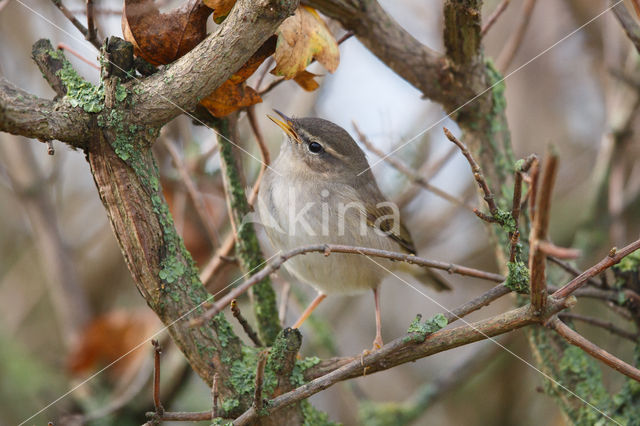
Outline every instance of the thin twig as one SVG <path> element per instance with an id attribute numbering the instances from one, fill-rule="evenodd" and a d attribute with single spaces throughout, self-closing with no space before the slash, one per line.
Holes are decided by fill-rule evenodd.
<path id="1" fill-rule="evenodd" d="M 553 297 L 558 299 L 565 298 L 584 285 L 588 279 L 599 274 L 605 270 L 618 263 L 625 257 L 637 250 L 640 249 L 640 238 L 621 249 L 612 249 L 608 256 L 607 256 L 598 263 L 585 271 L 553 294 Z"/>
<path id="2" fill-rule="evenodd" d="M 519 229 L 519 220 L 521 208 L 522 184 L 522 173 L 520 170 L 516 170 L 515 175 L 512 208 L 511 212 L 514 222 L 514 231 L 510 233 L 510 254 L 509 259 L 511 263 L 515 262 L 518 249 L 519 238 L 520 234 Z"/>
<path id="3" fill-rule="evenodd" d="M 247 116 L 252 130 L 256 139 L 261 155 L 261 165 L 259 173 L 248 197 L 248 202 L 250 206 L 253 206 L 259 191 L 260 184 L 270 162 L 270 154 L 257 120 L 255 112 L 255 107 L 253 105 L 247 108 Z"/>
<path id="4" fill-rule="evenodd" d="M 626 6 L 622 2 L 618 2 L 613 8 L 613 11 L 618 21 L 622 27 L 630 41 L 632 42 L 638 52 L 640 52 L 640 27 L 627 11 Z M 611 3 L 613 4 L 616 3 L 612 0 Z"/>
<path id="5" fill-rule="evenodd" d="M 245 332 L 252 341 L 256 347 L 262 347 L 263 345 L 258 336 L 251 326 L 244 317 L 241 312 L 238 305 L 235 299 L 231 301 L 231 310 L 233 315 L 238 321 L 242 327 Z"/>
<path id="6" fill-rule="evenodd" d="M 532 15 L 536 0 L 526 0 L 526 2 L 523 6 L 523 10 L 515 31 L 507 42 L 505 46 L 500 53 L 496 62 L 497 69 L 502 73 L 506 72 L 515 56 L 522 43 Z"/>
<path id="7" fill-rule="evenodd" d="M 548 241 L 538 241 L 538 249 L 545 253 L 546 256 L 553 256 L 559 259 L 570 260 L 579 258 L 581 255 L 581 251 L 578 249 L 569 248 L 556 246 L 556 245 Z"/>
<path id="8" fill-rule="evenodd" d="M 212 215 L 207 212 L 207 207 L 203 196 L 196 186 L 187 169 L 174 143 L 167 138 L 164 138 L 164 144 L 172 158 L 173 162 L 188 193 L 194 205 L 196 211 L 201 222 L 204 226 L 208 237 L 212 247 L 217 247 L 219 243 L 219 237 L 216 230 L 216 227 L 212 220 Z"/>
<path id="9" fill-rule="evenodd" d="M 65 43 L 61 42 L 57 44 L 57 49 L 63 50 L 71 54 L 79 59 L 93 68 L 100 71 L 100 67 L 83 56 L 78 52 Z"/>
<path id="10" fill-rule="evenodd" d="M 558 265 L 567 272 L 571 274 L 575 277 L 580 275 L 582 272 L 568 263 L 551 255 L 546 257 L 548 260 Z M 595 286 L 600 287 L 604 287 L 603 283 L 597 281 L 593 278 L 588 278 L 587 282 Z"/>
<path id="11" fill-rule="evenodd" d="M 571 344 L 578 347 L 591 356 L 628 377 L 640 382 L 640 370 L 614 356 L 585 338 L 565 324 L 555 315 L 549 323 L 550 327 Z"/>
<path id="12" fill-rule="evenodd" d="M 397 253 L 384 250 L 352 246 L 328 244 L 319 244 L 300 247 L 281 254 L 270 262 L 262 269 L 240 284 L 219 300 L 201 316 L 191 320 L 192 326 L 199 326 L 220 312 L 235 299 L 245 292 L 251 287 L 281 267 L 282 264 L 291 258 L 305 253 L 318 252 L 327 255 L 334 253 L 347 253 L 386 258 L 432 268 L 444 270 L 452 274 L 456 274 L 478 278 L 496 282 L 502 282 L 506 279 L 501 275 L 466 267 L 449 263 L 425 259 L 412 255 Z"/>
<path id="13" fill-rule="evenodd" d="M 611 322 L 604 321 L 600 319 L 574 313 L 568 312 L 559 313 L 559 317 L 562 319 L 566 318 L 567 319 L 575 320 L 584 322 L 606 330 L 612 333 L 622 337 L 630 340 L 635 343 L 637 342 L 640 335 L 638 332 L 634 333 L 628 331 L 616 326 L 616 325 Z"/>
<path id="14" fill-rule="evenodd" d="M 94 7 L 94 0 L 86 0 L 86 5 L 87 27 L 87 32 L 86 39 L 92 43 L 99 43 L 97 36 L 97 30 L 95 22 Z"/>
<path id="15" fill-rule="evenodd" d="M 551 204 L 551 198 L 557 172 L 557 156 L 551 148 L 546 156 L 540 190 L 540 196 L 538 201 L 537 212 L 530 234 L 529 241 L 530 247 L 529 268 L 531 276 L 530 284 L 531 288 L 531 304 L 537 312 L 543 312 L 547 298 L 546 277 L 546 254 L 540 247 L 540 243 L 547 239 Z"/>
<path id="16" fill-rule="evenodd" d="M 212 388 L 211 387 L 212 401 L 212 407 L 211 414 L 212 418 L 217 418 L 218 416 L 218 409 L 219 411 L 218 404 L 219 395 L 218 384 L 218 380 L 219 376 L 217 372 L 216 372 L 213 377 Z"/>
<path id="17" fill-rule="evenodd" d="M 481 30 L 481 36 L 484 37 L 485 35 L 493 25 L 506 9 L 509 4 L 510 4 L 510 0 L 502 0 L 502 2 L 498 5 L 494 11 L 488 18 L 486 22 L 483 26 Z"/>
<path id="18" fill-rule="evenodd" d="M 254 398 L 252 406 L 258 412 L 262 410 L 263 404 L 263 399 L 262 395 L 264 375 L 264 371 L 267 359 L 267 351 L 263 351 L 259 353 L 258 358 L 256 369 L 255 383 L 254 390 Z"/>
<path id="19" fill-rule="evenodd" d="M 200 279 L 207 289 L 211 290 L 212 281 L 210 280 L 220 271 L 222 267 L 228 264 L 226 260 L 233 250 L 235 246 L 235 235 L 230 231 L 220 246 L 202 270 L 201 268 Z"/>
<path id="20" fill-rule="evenodd" d="M 291 288 L 291 284 L 289 281 L 285 281 L 282 285 L 282 288 L 280 294 L 279 316 L 280 324 L 284 324 L 288 307 L 289 297 Z"/>
<path id="21" fill-rule="evenodd" d="M 95 40 L 90 40 L 87 38 L 88 34 L 87 28 L 72 14 L 70 10 L 63 5 L 61 0 L 52 0 L 53 3 L 63 14 L 82 34 L 96 49 L 101 50 L 101 44 Z"/>
<path id="22" fill-rule="evenodd" d="M 366 148 L 375 154 L 397 170 L 410 178 L 415 183 L 419 185 L 428 191 L 452 203 L 465 208 L 468 210 L 473 211 L 473 209 L 463 201 L 432 185 L 422 176 L 416 172 L 403 162 L 397 158 L 387 155 L 372 144 L 368 139 L 360 130 L 355 122 L 352 123 L 360 141 Z"/>
<path id="23" fill-rule="evenodd" d="M 442 128 L 447 138 L 459 148 L 471 167 L 475 179 L 483 193 L 491 215 L 495 217 L 498 213 L 498 209 L 493 195 L 485 179 L 479 166 L 468 149 L 465 144 L 460 141 L 445 127 Z"/>
<path id="24" fill-rule="evenodd" d="M 152 344 L 154 348 L 154 369 L 153 392 L 153 399 L 155 412 L 157 416 L 162 416 L 164 412 L 164 409 L 161 403 L 160 396 L 160 363 L 161 347 L 158 341 L 154 339 L 152 340 Z"/>

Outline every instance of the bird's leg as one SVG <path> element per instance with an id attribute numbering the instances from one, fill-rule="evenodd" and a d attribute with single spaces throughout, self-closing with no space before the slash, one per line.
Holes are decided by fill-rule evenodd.
<path id="1" fill-rule="evenodd" d="M 303 323 L 310 315 L 320 303 L 320 302 L 326 298 L 325 294 L 319 292 L 315 299 L 312 301 L 292 327 L 293 328 L 299 328 Z"/>
<path id="2" fill-rule="evenodd" d="M 383 344 L 381 332 L 381 318 L 380 309 L 378 288 L 373 289 L 375 305 L 376 330 L 376 336 L 374 341 L 372 350 L 376 350 L 382 348 Z"/>

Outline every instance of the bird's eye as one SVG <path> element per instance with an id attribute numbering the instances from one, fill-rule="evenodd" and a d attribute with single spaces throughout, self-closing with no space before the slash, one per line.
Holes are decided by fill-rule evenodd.
<path id="1" fill-rule="evenodd" d="M 308 146 L 309 151 L 316 154 L 321 152 L 323 149 L 321 145 L 319 143 L 315 142 L 311 142 Z"/>

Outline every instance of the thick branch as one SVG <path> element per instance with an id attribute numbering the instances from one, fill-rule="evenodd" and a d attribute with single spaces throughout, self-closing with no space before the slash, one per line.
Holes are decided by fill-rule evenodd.
<path id="1" fill-rule="evenodd" d="M 200 100 L 211 93 L 239 69 L 266 40 L 274 34 L 275 30 L 284 19 L 293 13 L 297 5 L 297 0 L 241 0 L 236 3 L 231 12 L 219 28 L 188 53 L 164 69 L 141 81 L 132 88 L 134 93 L 135 114 L 131 114 L 130 120 L 133 124 L 162 125 L 183 112 L 192 110 Z"/>
<path id="2" fill-rule="evenodd" d="M 35 96 L 18 88 L 4 78 L 0 76 L 0 130 L 13 134 L 41 140 L 59 140 L 67 143 L 75 147 L 83 147 L 90 132 L 90 116 L 81 109 L 73 107 L 65 102 L 57 102 L 44 99 Z"/>

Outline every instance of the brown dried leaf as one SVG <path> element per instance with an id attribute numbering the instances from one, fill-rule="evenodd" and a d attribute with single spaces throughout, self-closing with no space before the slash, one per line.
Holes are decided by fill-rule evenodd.
<path id="1" fill-rule="evenodd" d="M 276 38 L 271 36 L 238 71 L 212 93 L 200 102 L 211 114 L 217 117 L 223 117 L 235 111 L 240 108 L 250 106 L 263 101 L 260 95 L 252 88 L 246 85 L 245 81 L 257 70 L 264 60 L 273 53 L 276 45 Z"/>
<path id="2" fill-rule="evenodd" d="M 169 64 L 189 51 L 206 37 L 206 22 L 212 11 L 199 0 L 191 0 L 182 6 L 167 13 L 161 13 L 152 0 L 125 0 L 123 9 L 122 22 L 122 29 L 125 39 L 134 45 L 134 53 L 154 65 Z"/>
<path id="3" fill-rule="evenodd" d="M 213 9 L 213 18 L 216 23 L 219 23 L 224 20 L 236 2 L 236 0 L 203 0 L 203 3 L 209 8 Z"/>
<path id="4" fill-rule="evenodd" d="M 294 77 L 294 81 L 306 91 L 312 91 L 316 90 L 319 86 L 319 82 L 316 82 L 314 78 L 318 76 L 318 75 L 312 73 L 305 70 L 303 70 Z"/>
<path id="5" fill-rule="evenodd" d="M 286 19 L 277 30 L 278 41 L 275 53 L 276 67 L 270 72 L 288 79 L 293 78 L 301 72 L 315 59 L 331 72 L 335 71 L 339 63 L 339 51 L 337 42 L 324 21 L 312 7 L 300 6 L 294 15 Z"/>
<path id="6" fill-rule="evenodd" d="M 86 375 L 117 360 L 143 342 L 161 325 L 157 317 L 148 307 L 140 310 L 132 311 L 120 310 L 112 311 L 97 317 L 90 323 L 84 331 L 78 344 L 71 352 L 68 360 L 70 372 L 75 375 Z M 110 369 L 112 378 L 118 380 L 133 370 L 139 368 L 140 364 L 148 354 L 148 350 L 142 350 L 142 346 L 122 359 Z"/>

